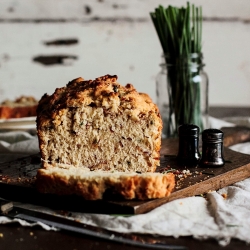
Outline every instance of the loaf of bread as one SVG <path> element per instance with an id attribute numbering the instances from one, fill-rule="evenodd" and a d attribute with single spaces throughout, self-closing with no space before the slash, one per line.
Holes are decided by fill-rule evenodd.
<path id="1" fill-rule="evenodd" d="M 20 97 L 15 99 L 14 101 L 8 100 L 3 101 L 0 105 L 0 119 L 20 118 L 25 117 L 29 117 L 36 116 L 36 111 L 38 102 L 34 97 L 30 96 L 22 96 Z"/>
<path id="2" fill-rule="evenodd" d="M 147 94 L 138 93 L 131 83 L 124 87 L 117 82 L 117 76 L 106 75 L 95 79 L 86 81 L 80 77 L 68 83 L 65 87 L 57 88 L 52 95 L 45 94 L 39 102 L 37 113 L 37 131 L 42 160 L 42 169 L 38 170 L 37 177 L 37 189 L 44 193 L 67 194 L 77 194 L 82 196 L 86 199 L 100 199 L 109 190 L 127 199 L 147 199 L 164 197 L 169 195 L 175 183 L 174 176 L 170 174 L 153 173 L 160 164 L 160 156 L 162 121 L 157 107 Z"/>
<path id="3" fill-rule="evenodd" d="M 46 163 L 44 168 L 38 170 L 37 177 L 37 186 L 39 191 L 43 193 L 51 193 L 61 195 L 77 195 L 82 197 L 87 200 L 95 200 L 99 199 L 116 197 L 118 198 L 143 200 L 161 198 L 169 196 L 174 187 L 175 183 L 174 174 L 170 173 L 169 174 L 153 173 L 146 173 L 140 174 L 128 172 L 112 172 L 100 170 L 92 171 L 88 168 L 77 168 L 73 166 L 69 166 L 64 164 L 57 164 L 51 165 Z"/>
<path id="4" fill-rule="evenodd" d="M 160 163 L 160 154 L 162 122 L 157 106 L 153 103 L 149 96 L 145 94 L 138 93 L 132 85 L 128 84 L 124 87 L 117 82 L 117 76 L 107 75 L 93 80 L 85 81 L 81 78 L 69 82 L 66 87 L 59 88 L 51 95 L 44 95 L 39 103 L 37 111 L 37 130 L 41 155 L 44 162 L 69 164 L 78 167 L 86 167 L 92 170 L 101 169 L 107 171 L 114 171 L 153 172 Z"/>

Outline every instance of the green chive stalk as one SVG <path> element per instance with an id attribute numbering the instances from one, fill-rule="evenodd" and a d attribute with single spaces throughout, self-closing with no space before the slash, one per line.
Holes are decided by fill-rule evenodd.
<path id="1" fill-rule="evenodd" d="M 167 126 L 168 133 L 173 130 L 172 136 L 177 134 L 178 126 L 182 124 L 194 124 L 200 127 L 201 131 L 203 129 L 202 118 L 200 103 L 201 99 L 200 90 L 201 86 L 200 85 L 199 75 L 202 68 L 202 8 L 187 3 L 186 7 L 176 8 L 178 7 L 169 6 L 166 8 L 160 5 L 154 12 L 150 13 L 151 18 L 159 38 L 163 51 L 167 68 L 169 103 L 169 122 Z M 174 116 L 174 122 L 172 119 Z"/>

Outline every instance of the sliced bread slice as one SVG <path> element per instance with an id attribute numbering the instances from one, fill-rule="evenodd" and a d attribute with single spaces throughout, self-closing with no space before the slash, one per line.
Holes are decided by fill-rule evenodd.
<path id="1" fill-rule="evenodd" d="M 37 189 L 43 193 L 49 193 L 61 195 L 78 195 L 83 197 L 84 199 L 91 200 L 103 199 L 106 193 L 112 194 L 114 196 L 119 196 L 125 199 L 134 199 L 143 200 L 161 198 L 169 196 L 175 185 L 175 176 L 171 173 L 164 174 L 160 173 L 141 173 L 143 174 L 127 172 L 111 172 L 100 170 L 92 171 L 87 168 L 81 168 L 70 165 L 62 164 L 56 164 L 52 165 L 45 162 L 44 168 L 38 170 L 37 175 Z"/>

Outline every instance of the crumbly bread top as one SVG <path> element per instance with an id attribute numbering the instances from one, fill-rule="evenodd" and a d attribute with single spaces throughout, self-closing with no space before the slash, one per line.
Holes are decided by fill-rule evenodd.
<path id="1" fill-rule="evenodd" d="M 0 104 L 0 106 L 17 107 L 21 107 L 37 105 L 38 103 L 38 101 L 32 96 L 21 96 L 17 98 L 13 101 L 14 100 L 8 100 L 8 99 L 4 101 Z"/>
<path id="2" fill-rule="evenodd" d="M 147 94 L 137 92 L 132 84 L 128 84 L 124 87 L 117 82 L 117 76 L 106 75 L 92 80 L 88 80 L 86 81 L 80 77 L 69 82 L 66 87 L 58 88 L 55 91 L 52 95 L 45 94 L 39 102 L 38 114 L 49 117 L 54 118 L 67 107 L 75 108 L 87 106 L 102 107 L 112 112 L 118 112 L 119 109 L 126 109 L 131 111 L 130 114 L 133 119 L 138 120 L 141 113 L 142 117 L 144 113 L 153 112 L 160 116 L 158 108 Z"/>

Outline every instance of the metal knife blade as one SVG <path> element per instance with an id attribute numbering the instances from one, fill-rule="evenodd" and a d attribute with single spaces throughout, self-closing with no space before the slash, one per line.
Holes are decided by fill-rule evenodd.
<path id="1" fill-rule="evenodd" d="M 7 211 L 1 211 L 2 215 L 12 218 L 17 218 L 25 220 L 29 222 L 41 222 L 45 224 L 59 229 L 78 233 L 102 239 L 116 242 L 125 244 L 147 248 L 159 249 L 174 250 L 187 250 L 186 246 L 171 245 L 163 243 L 158 242 L 154 243 L 150 243 L 143 241 L 138 241 L 140 240 L 126 238 L 114 232 L 99 228 L 90 226 L 76 221 L 65 218 L 52 215 L 49 214 L 15 206 L 15 202 L 9 202 L 9 205 L 7 205 L 5 200 L 5 206 L 9 208 L 12 207 L 12 209 Z"/>

